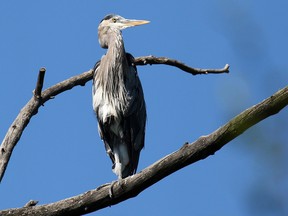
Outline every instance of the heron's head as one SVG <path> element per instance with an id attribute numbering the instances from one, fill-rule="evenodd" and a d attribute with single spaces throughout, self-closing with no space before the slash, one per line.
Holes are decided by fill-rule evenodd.
<path id="1" fill-rule="evenodd" d="M 100 44 L 103 48 L 107 48 L 108 44 L 107 45 L 109 34 L 112 31 L 117 32 L 120 34 L 121 34 L 121 30 L 125 29 L 125 28 L 137 26 L 149 23 L 150 21 L 143 20 L 127 19 L 118 15 L 110 14 L 106 16 L 101 20 L 101 21 L 98 28 L 98 35 Z"/>
<path id="2" fill-rule="evenodd" d="M 115 28 L 121 30 L 130 27 L 141 25 L 149 23 L 149 21 L 143 20 L 127 19 L 118 15 L 110 14 L 106 16 L 102 19 L 102 20 L 99 25 L 99 27 L 106 27 Z"/>

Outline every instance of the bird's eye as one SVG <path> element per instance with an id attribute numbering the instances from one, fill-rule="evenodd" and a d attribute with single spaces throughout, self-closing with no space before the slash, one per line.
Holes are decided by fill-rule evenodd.
<path id="1" fill-rule="evenodd" d="M 112 22 L 115 23 L 116 23 L 117 19 L 116 18 L 112 18 Z"/>

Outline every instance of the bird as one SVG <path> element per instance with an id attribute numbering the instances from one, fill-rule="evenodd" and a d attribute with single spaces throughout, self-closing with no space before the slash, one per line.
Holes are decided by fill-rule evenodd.
<path id="1" fill-rule="evenodd" d="M 124 43 L 122 34 L 122 30 L 129 27 L 137 26 L 150 23 L 146 20 L 127 19 L 118 15 L 113 14 L 109 14 L 102 19 L 98 27 L 98 38 L 100 46 L 108 51 L 102 56 L 101 60 L 96 63 L 93 69 L 92 99 L 93 109 L 96 115 L 98 122 L 98 131 L 101 139 L 103 140 L 106 151 L 112 162 L 112 170 L 118 177 L 118 179 L 123 179 L 136 173 L 140 155 L 140 151 L 144 148 L 146 121 L 147 117 L 143 89 L 137 73 L 137 69 L 134 63 L 135 60 L 133 56 L 125 51 Z"/>

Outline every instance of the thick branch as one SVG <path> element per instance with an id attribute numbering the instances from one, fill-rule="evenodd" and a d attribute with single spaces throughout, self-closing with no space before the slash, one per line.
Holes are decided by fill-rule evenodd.
<path id="1" fill-rule="evenodd" d="M 109 197 L 110 184 L 103 185 L 93 190 L 87 192 L 78 196 L 73 197 L 53 203 L 44 205 L 0 211 L 0 215 L 4 216 L 9 215 L 47 215 L 79 215 L 89 213 L 118 203 L 138 195 L 140 192 L 174 172 L 188 165 L 212 155 L 226 144 L 241 134 L 250 127 L 270 116 L 275 114 L 288 105 L 288 88 L 287 86 L 270 97 L 258 104 L 244 111 L 226 124 L 207 136 L 201 137 L 193 143 L 186 144 L 176 152 L 170 154 L 156 162 L 139 173 L 129 177 L 113 185 L 113 198 Z"/>
<path id="2" fill-rule="evenodd" d="M 28 103 L 24 106 L 8 130 L 4 138 L 0 147 L 0 183 L 3 177 L 10 158 L 14 148 L 19 140 L 24 130 L 28 124 L 33 115 L 37 113 L 40 106 L 50 99 L 54 98 L 57 95 L 78 85 L 84 86 L 87 82 L 91 80 L 94 72 L 90 70 L 81 74 L 68 79 L 57 84 L 47 89 L 41 93 L 44 79 L 44 75 L 45 71 L 42 68 L 42 72 L 40 70 L 36 87 L 34 93 L 36 97 L 32 97 Z M 175 66 L 187 72 L 188 71 L 193 74 L 221 73 L 228 72 L 229 66 L 227 65 L 222 69 L 194 69 L 187 66 L 175 60 L 164 57 L 159 58 L 151 56 L 147 56 L 141 57 L 135 59 L 135 65 L 156 64 L 165 64 Z M 41 97 L 41 100 L 38 99 Z"/>

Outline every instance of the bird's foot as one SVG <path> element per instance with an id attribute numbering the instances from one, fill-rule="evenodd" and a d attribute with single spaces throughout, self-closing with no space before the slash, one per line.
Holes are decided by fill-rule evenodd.
<path id="1" fill-rule="evenodd" d="M 119 180 L 114 181 L 110 184 L 109 191 L 109 196 L 111 199 L 115 197 L 114 196 L 113 188 L 116 183 L 118 183 L 119 186 L 120 184 L 121 189 L 125 189 L 122 187 L 122 185 L 124 182 L 125 181 L 121 178 L 117 179 Z"/>
<path id="2" fill-rule="evenodd" d="M 109 197 L 112 199 L 114 196 L 113 191 L 113 187 L 115 183 L 116 185 L 117 181 L 113 181 L 110 185 L 109 190 Z"/>

